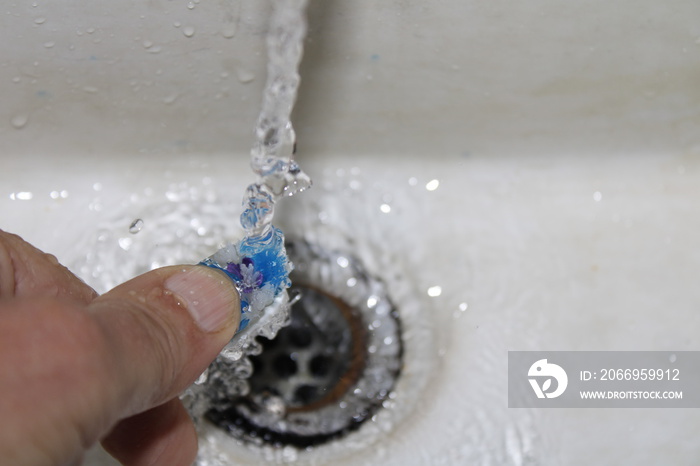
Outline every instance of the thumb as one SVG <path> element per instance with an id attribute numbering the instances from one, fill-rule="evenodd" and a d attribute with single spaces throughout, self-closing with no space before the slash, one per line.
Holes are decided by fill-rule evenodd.
<path id="1" fill-rule="evenodd" d="M 240 316 L 240 301 L 233 282 L 221 272 L 204 266 L 175 266 L 152 271 L 131 280 L 95 299 L 86 306 L 71 300 L 41 297 L 26 297 L 0 300 L 0 386 L 7 395 L 0 398 L 0 464 L 64 464 L 75 459 L 82 449 L 105 435 L 120 421 L 165 403 L 191 384 L 230 339 L 238 327 Z"/>
<path id="2" fill-rule="evenodd" d="M 238 327 L 240 318 L 240 301 L 233 282 L 221 272 L 205 266 L 173 266 L 155 270 L 130 280 L 92 301 L 88 308 L 101 327 L 114 358 L 118 405 L 124 407 L 123 418 L 161 404 L 176 396 L 194 381 L 230 340 Z"/>

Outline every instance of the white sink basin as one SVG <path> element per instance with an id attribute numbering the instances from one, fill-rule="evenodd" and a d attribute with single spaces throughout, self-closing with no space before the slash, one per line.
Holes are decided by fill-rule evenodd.
<path id="1" fill-rule="evenodd" d="M 295 123 L 299 137 L 299 162 L 315 181 L 314 189 L 282 203 L 278 222 L 285 230 L 334 244 L 357 238 L 358 256 L 400 291 L 399 304 L 416 313 L 414 338 L 395 408 L 400 421 L 368 448 L 360 433 L 339 442 L 341 453 L 325 448 L 284 458 L 313 463 L 332 456 L 334 464 L 478 464 L 483 465 L 694 464 L 700 452 L 695 436 L 700 418 L 694 409 L 585 409 L 516 410 L 507 408 L 507 350 L 697 350 L 699 286 L 700 120 L 700 3 L 686 0 L 661 3 L 643 0 L 580 5 L 535 1 L 514 5 L 490 1 L 353 2 L 311 1 L 309 38 Z M 253 179 L 247 161 L 264 73 L 265 5 L 253 1 L 179 4 L 163 0 L 125 7 L 101 0 L 93 2 L 10 6 L 0 22 L 4 43 L 17 43 L 0 59 L 0 151 L 0 226 L 53 253 L 98 290 L 159 264 L 197 261 L 215 250 L 220 241 L 239 236 L 237 213 L 244 188 Z M 239 445 L 225 447 L 239 464 L 258 464 L 260 459 Z M 138 217 L 145 221 L 141 233 L 129 234 L 129 224 Z M 88 457 L 88 464 L 109 464 L 98 450 Z"/>

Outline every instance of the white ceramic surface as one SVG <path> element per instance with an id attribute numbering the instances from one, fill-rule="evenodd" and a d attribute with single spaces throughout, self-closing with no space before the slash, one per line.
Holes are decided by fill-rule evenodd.
<path id="1" fill-rule="evenodd" d="M 696 410 L 508 410 L 506 396 L 507 350 L 697 350 L 700 193 L 700 3 L 691 0 L 592 2 L 415 1 L 319 0 L 310 2 L 310 31 L 295 122 L 299 137 L 300 163 L 315 177 L 316 190 L 286 201 L 284 209 L 336 195 L 352 201 L 341 188 L 356 178 L 368 188 L 366 213 L 355 221 L 394 225 L 383 249 L 390 255 L 414 257 L 403 261 L 422 311 L 431 313 L 438 327 L 434 372 L 419 404 L 376 446 L 334 461 L 338 464 L 620 465 L 696 464 L 700 454 L 696 434 L 700 421 Z M 127 226 L 143 212 L 128 210 L 146 197 L 167 206 L 163 193 L 178 188 L 212 186 L 236 203 L 250 178 L 246 160 L 264 76 L 265 1 L 194 2 L 191 10 L 186 1 L 96 2 L 15 2 L 0 9 L 0 228 L 15 232 L 67 263 L 78 264 L 85 253 L 74 245 L 90 244 L 104 223 Z M 442 295 L 429 298 L 427 288 L 442 286 Z M 202 258 L 208 247 L 201 246 L 187 260 Z M 430 192 L 425 184 L 436 178 L 441 184 Z M 379 210 L 382 202 L 395 207 L 389 214 Z M 101 464 L 97 453 L 89 462 Z"/>

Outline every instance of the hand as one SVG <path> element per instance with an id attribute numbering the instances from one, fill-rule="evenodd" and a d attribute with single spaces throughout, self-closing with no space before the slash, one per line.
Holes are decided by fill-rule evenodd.
<path id="1" fill-rule="evenodd" d="M 18 237 L 0 230 L 0 465 L 47 465 L 79 463 L 84 451 L 98 441 L 117 459 L 126 465 L 191 465 L 197 452 L 197 440 L 191 420 L 177 397 L 208 365 L 234 334 L 240 320 L 240 302 L 233 283 L 221 272 L 202 266 L 173 266 L 155 270 L 135 278 L 100 296 L 49 255 L 43 253 Z"/>

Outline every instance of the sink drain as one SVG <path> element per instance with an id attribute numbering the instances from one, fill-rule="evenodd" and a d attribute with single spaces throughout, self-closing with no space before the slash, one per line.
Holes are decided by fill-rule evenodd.
<path id="1" fill-rule="evenodd" d="M 281 330 L 274 340 L 260 338 L 264 351 L 259 355 L 251 358 L 253 365 L 253 373 L 249 380 L 251 392 L 280 398 L 287 412 L 310 411 L 338 400 L 360 376 L 365 364 L 364 348 L 366 339 L 366 331 L 362 323 L 361 315 L 342 301 L 319 290 L 305 286 L 299 286 L 292 291 L 301 292 L 299 301 L 292 307 L 290 324 Z"/>
<path id="2" fill-rule="evenodd" d="M 274 339 L 258 338 L 263 348 L 259 354 L 251 357 L 252 373 L 248 380 L 250 390 L 247 394 L 231 397 L 221 397 L 225 391 L 215 391 L 220 397 L 213 402 L 206 416 L 214 424 L 226 430 L 234 437 L 261 445 L 310 447 L 338 438 L 356 429 L 373 416 L 393 389 L 401 369 L 403 348 L 398 314 L 387 294 L 382 282 L 368 275 L 360 263 L 349 255 L 321 250 L 305 242 L 289 242 L 287 250 L 295 266 L 292 278 L 298 298 L 291 310 L 290 324 L 279 331 Z"/>

